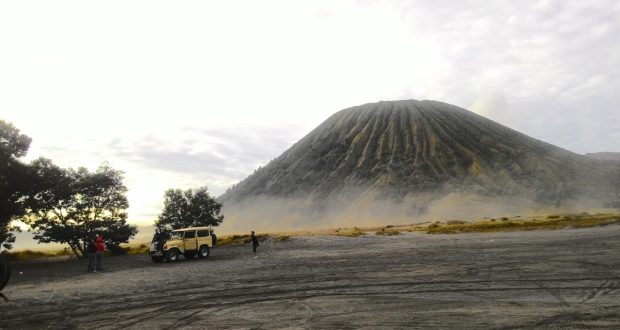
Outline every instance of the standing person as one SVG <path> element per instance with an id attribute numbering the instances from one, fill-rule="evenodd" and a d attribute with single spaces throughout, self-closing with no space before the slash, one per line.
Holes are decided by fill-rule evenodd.
<path id="1" fill-rule="evenodd" d="M 103 271 L 102 267 L 102 263 L 103 253 L 105 249 L 105 245 L 101 236 L 97 236 L 95 244 L 96 246 L 96 270 L 94 271 Z"/>
<path id="2" fill-rule="evenodd" d="M 257 259 L 258 258 L 256 252 L 258 246 L 260 245 L 254 231 L 251 231 L 251 243 L 253 248 L 254 258 L 255 259 Z"/>
<path id="3" fill-rule="evenodd" d="M 87 272 L 91 273 L 96 271 L 96 253 L 97 251 L 95 242 L 91 239 L 87 245 L 86 250 L 88 258 L 88 263 Z"/>

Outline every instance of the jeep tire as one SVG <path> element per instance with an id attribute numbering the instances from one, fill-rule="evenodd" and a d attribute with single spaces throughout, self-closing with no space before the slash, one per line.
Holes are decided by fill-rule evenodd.
<path id="1" fill-rule="evenodd" d="M 178 261 L 179 257 L 179 251 L 176 249 L 172 249 L 168 251 L 167 251 L 165 255 L 166 255 L 166 260 L 169 262 L 174 262 Z"/>
<path id="2" fill-rule="evenodd" d="M 199 248 L 198 253 L 198 257 L 201 258 L 208 258 L 210 254 L 210 251 L 209 246 L 205 245 L 203 245 Z"/>

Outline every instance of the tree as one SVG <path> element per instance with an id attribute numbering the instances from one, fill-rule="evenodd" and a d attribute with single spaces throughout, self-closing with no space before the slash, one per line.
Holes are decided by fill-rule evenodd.
<path id="1" fill-rule="evenodd" d="M 0 120 L 0 243 L 5 249 L 10 249 L 15 238 L 12 232 L 20 229 L 15 226 L 11 226 L 11 222 L 24 214 L 25 210 L 24 202 L 25 194 L 25 188 L 29 186 L 29 175 L 28 166 L 17 159 L 27 154 L 31 141 L 29 137 L 23 134 L 10 123 Z"/>
<path id="2" fill-rule="evenodd" d="M 38 159 L 32 163 L 32 168 L 38 178 L 34 193 L 30 194 L 27 200 L 28 210 L 26 221 L 34 231 L 34 238 L 41 243 L 57 242 L 63 244 L 68 244 L 76 256 L 81 257 L 85 256 L 85 245 L 97 235 L 103 236 L 112 252 L 120 251 L 119 244 L 126 242 L 137 233 L 137 227 L 126 224 L 128 203 L 126 195 L 127 189 L 122 182 L 122 172 L 115 170 L 105 163 L 99 167 L 96 172 L 90 173 L 86 168 L 70 169 L 62 169 L 46 159 Z"/>
<path id="3" fill-rule="evenodd" d="M 221 213 L 221 209 L 222 205 L 216 201 L 208 192 L 207 187 L 201 187 L 195 190 L 190 189 L 183 191 L 179 189 L 170 189 L 165 192 L 164 199 L 164 208 L 155 223 L 159 231 L 166 232 L 168 228 L 176 229 L 189 227 L 210 226 L 210 225 L 217 226 L 223 221 L 224 217 Z"/>

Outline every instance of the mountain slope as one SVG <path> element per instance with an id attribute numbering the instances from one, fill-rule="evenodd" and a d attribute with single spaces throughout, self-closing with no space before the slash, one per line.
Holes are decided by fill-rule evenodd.
<path id="1" fill-rule="evenodd" d="M 552 205 L 561 205 L 564 201 L 583 197 L 608 199 L 615 194 L 615 187 L 610 183 L 618 172 L 611 163 L 589 158 L 532 138 L 464 109 L 440 102 L 408 100 L 367 104 L 343 110 L 335 114 L 277 158 L 222 195 L 219 199 L 225 203 L 233 204 L 261 196 L 312 201 L 346 201 L 370 194 L 380 198 L 400 200 L 408 195 L 423 192 L 439 195 L 457 192 L 475 193 L 484 196 L 519 196 L 537 202 Z"/>

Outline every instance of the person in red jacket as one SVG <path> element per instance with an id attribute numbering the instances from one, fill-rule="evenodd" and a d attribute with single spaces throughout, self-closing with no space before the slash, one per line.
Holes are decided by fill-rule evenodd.
<path id="1" fill-rule="evenodd" d="M 103 271 L 102 267 L 102 263 L 103 253 L 105 249 L 105 244 L 102 237 L 98 235 L 95 241 L 96 251 L 96 270 L 94 271 Z"/>

